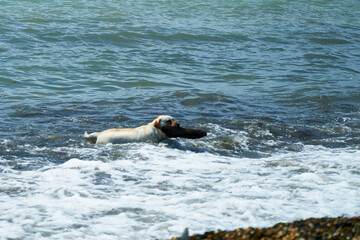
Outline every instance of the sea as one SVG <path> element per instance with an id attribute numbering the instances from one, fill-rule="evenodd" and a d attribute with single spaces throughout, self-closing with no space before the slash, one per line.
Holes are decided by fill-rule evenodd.
<path id="1" fill-rule="evenodd" d="M 277 223 L 317 217 L 360 216 L 360 2 L 356 0 L 299 0 L 295 1 L 277 0 L 186 0 L 52 0 L 1 0 L 0 7 L 0 240 L 65 239 L 107 240 L 130 239 L 164 240 L 180 236 L 186 227 L 192 235 L 207 231 L 254 227 L 268 227 Z M 201 139 L 169 139 L 159 143 L 134 143 L 97 145 L 84 141 L 82 134 L 112 128 L 133 128 L 149 123 L 162 114 L 171 115 L 184 127 L 204 129 L 209 134 Z"/>

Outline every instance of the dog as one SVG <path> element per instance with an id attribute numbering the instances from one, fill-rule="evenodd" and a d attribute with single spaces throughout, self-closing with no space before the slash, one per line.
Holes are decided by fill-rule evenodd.
<path id="1" fill-rule="evenodd" d="M 160 115 L 153 121 L 146 125 L 135 128 L 116 129 L 112 129 L 106 130 L 102 132 L 96 132 L 89 134 L 85 132 L 84 136 L 86 140 L 88 140 L 93 143 L 100 144 L 104 144 L 111 143 L 116 144 L 136 142 L 160 142 L 166 139 L 179 137 L 193 139 L 201 138 L 207 135 L 205 131 L 198 129 L 194 129 L 182 128 L 179 123 L 175 122 L 173 117 L 166 115 Z"/>

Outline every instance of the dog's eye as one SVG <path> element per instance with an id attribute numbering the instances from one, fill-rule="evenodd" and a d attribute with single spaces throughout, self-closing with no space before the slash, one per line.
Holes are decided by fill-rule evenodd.
<path id="1" fill-rule="evenodd" d="M 171 120 L 170 119 L 165 122 L 170 123 L 173 121 Z"/>

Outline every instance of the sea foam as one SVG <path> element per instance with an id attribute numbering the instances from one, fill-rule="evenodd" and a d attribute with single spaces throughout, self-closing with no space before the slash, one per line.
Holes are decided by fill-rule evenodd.
<path id="1" fill-rule="evenodd" d="M 61 164 L 55 164 L 31 171 L 9 171 L 1 175 L 0 209 L 3 214 L 0 220 L 0 236 L 7 238 L 43 238 L 62 239 L 66 238 L 87 239 L 167 239 L 171 236 L 179 236 L 184 228 L 188 227 L 191 233 L 201 233 L 208 230 L 219 229 L 232 229 L 238 227 L 266 227 L 280 221 L 291 221 L 303 218 L 346 215 L 353 216 L 360 214 L 359 171 L 360 152 L 356 150 L 336 149 L 308 146 L 301 152 L 287 152 L 274 154 L 270 157 L 257 159 L 246 158 L 226 157 L 204 152 L 202 153 L 170 148 L 167 144 L 140 144 L 133 146 L 118 147 L 122 157 L 112 161 L 92 160 L 73 158 Z M 92 152 L 99 155 L 113 146 L 95 147 Z M 87 148 L 85 157 L 92 151 Z"/>

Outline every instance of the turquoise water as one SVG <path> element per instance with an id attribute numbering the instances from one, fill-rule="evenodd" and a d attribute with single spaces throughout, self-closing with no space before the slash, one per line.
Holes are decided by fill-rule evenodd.
<path id="1" fill-rule="evenodd" d="M 1 239 L 67 238 L 72 239 L 135 239 L 140 234 L 155 238 L 166 239 L 178 234 L 186 227 L 197 233 L 215 229 L 270 225 L 278 221 L 289 221 L 305 217 L 351 215 L 359 215 L 360 159 L 360 5 L 359 1 L 194 1 L 24 1 L 0 1 L 0 174 L 0 208 L 5 214 L 0 219 Z M 204 128 L 209 136 L 199 140 L 169 140 L 159 144 L 95 146 L 83 141 L 82 133 L 117 127 L 134 127 L 148 123 L 161 114 L 170 114 L 184 126 Z M 310 212 L 300 206 L 319 210 Z"/>

